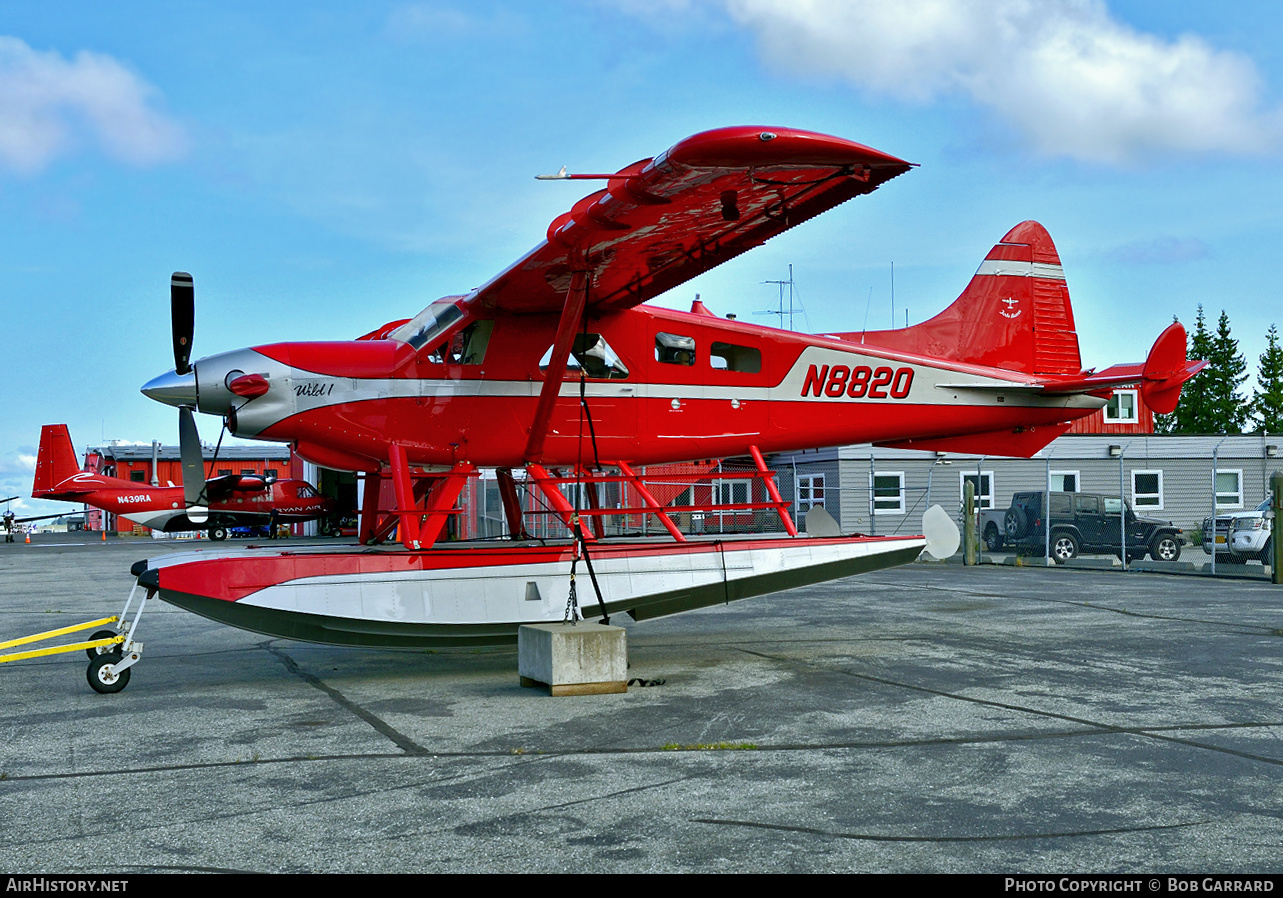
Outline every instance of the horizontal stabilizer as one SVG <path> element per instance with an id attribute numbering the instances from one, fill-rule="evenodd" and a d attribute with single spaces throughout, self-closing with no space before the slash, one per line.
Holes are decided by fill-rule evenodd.
<path id="1" fill-rule="evenodd" d="M 206 480 L 204 495 L 209 502 L 223 501 L 228 498 L 235 492 L 264 492 L 268 487 L 268 482 L 265 477 L 256 475 L 246 475 L 228 474 Z"/>
<path id="2" fill-rule="evenodd" d="M 1171 414 L 1179 399 L 1181 385 L 1208 365 L 1207 361 L 1189 361 L 1186 357 L 1186 333 L 1182 325 L 1174 322 L 1159 336 L 1144 363 L 1118 364 L 1099 372 L 1026 383 L 1016 383 L 997 381 L 938 384 L 941 389 L 968 390 L 990 393 L 1041 393 L 1045 395 L 1100 393 L 1124 387 L 1138 386 L 1147 406 L 1157 414 Z"/>

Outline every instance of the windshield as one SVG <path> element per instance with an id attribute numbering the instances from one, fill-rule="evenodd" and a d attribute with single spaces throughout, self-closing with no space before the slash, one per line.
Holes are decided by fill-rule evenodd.
<path id="1" fill-rule="evenodd" d="M 1259 512 L 1264 512 L 1270 509 L 1272 501 L 1272 495 L 1267 495 L 1265 499 L 1254 509 Z"/>
<path id="2" fill-rule="evenodd" d="M 464 313 L 456 306 L 454 301 L 445 299 L 436 301 L 412 319 L 389 334 L 389 338 L 407 343 L 417 350 L 429 345 L 439 336 L 464 317 Z"/>

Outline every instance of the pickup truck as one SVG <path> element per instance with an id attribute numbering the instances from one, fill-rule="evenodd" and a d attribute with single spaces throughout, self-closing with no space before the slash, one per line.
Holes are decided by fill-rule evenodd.
<path id="1" fill-rule="evenodd" d="M 1091 493 L 1052 492 L 1050 496 L 1051 554 L 1054 561 L 1062 564 L 1080 554 L 1121 554 L 1120 509 L 1126 522 L 1126 540 L 1128 560 L 1136 560 L 1148 554 L 1155 560 L 1174 561 L 1180 558 L 1184 532 L 1169 521 L 1137 516 L 1128 503 L 1115 496 Z M 1008 509 L 997 513 L 984 512 L 981 519 L 982 536 L 988 549 L 993 552 L 1005 547 L 1041 555 L 1047 542 L 1045 522 L 1047 494 L 1042 491 L 1016 492 Z M 997 531 L 997 514 L 1001 514 L 1002 530 Z"/>
<path id="2" fill-rule="evenodd" d="M 1215 547 L 1217 563 L 1243 564 L 1250 560 L 1258 560 L 1266 564 L 1272 563 L 1272 517 L 1268 515 L 1272 501 L 1272 495 L 1268 495 L 1253 510 L 1216 516 L 1214 528 L 1211 517 L 1203 520 L 1203 549 L 1210 555 Z"/>

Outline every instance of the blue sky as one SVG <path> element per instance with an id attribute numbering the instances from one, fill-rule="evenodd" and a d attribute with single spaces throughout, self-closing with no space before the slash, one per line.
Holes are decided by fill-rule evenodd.
<path id="1" fill-rule="evenodd" d="M 540 4 L 481 2 L 9 3 L 0 14 L 0 316 L 6 365 L 0 412 L 0 496 L 29 493 L 40 425 L 67 422 L 79 450 L 107 439 L 176 442 L 175 414 L 138 394 L 140 384 L 170 367 L 167 289 L 172 270 L 192 271 L 197 287 L 196 356 L 277 340 L 350 338 L 484 282 L 540 240 L 549 221 L 590 189 L 579 183 L 534 181 L 539 172 L 615 170 L 703 129 L 741 123 L 786 126 L 839 134 L 920 164 L 916 170 L 670 293 L 663 303 L 684 309 L 697 291 L 713 311 L 747 316 L 776 307 L 776 287 L 791 262 L 810 331 L 890 326 L 890 269 L 894 262 L 896 325 L 931 317 L 958 295 L 988 248 L 1019 220 L 1039 219 L 1055 238 L 1069 279 L 1085 365 L 1140 360 L 1173 314 L 1190 324 L 1200 302 L 1213 320 L 1225 308 L 1253 371 L 1269 324 L 1283 318 L 1273 274 L 1283 234 L 1282 8 L 1273 3 L 905 0 L 575 0 Z M 216 421 L 201 417 L 203 437 L 217 439 Z"/>

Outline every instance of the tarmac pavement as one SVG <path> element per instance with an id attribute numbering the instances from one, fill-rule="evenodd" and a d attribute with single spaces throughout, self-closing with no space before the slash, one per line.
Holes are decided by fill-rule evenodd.
<path id="1" fill-rule="evenodd" d="M 665 682 L 618 695 L 555 698 L 518 684 L 515 650 L 392 652 L 300 644 L 227 628 L 159 602 L 150 603 L 138 631 L 146 649 L 124 692 L 99 696 L 86 684 L 84 652 L 0 665 L 0 868 L 11 873 L 137 873 L 155 871 L 338 872 L 1279 872 L 1283 836 L 1283 589 L 1266 581 L 1034 566 L 919 564 L 629 626 L 630 676 Z M 173 546 L 149 541 L 96 541 L 68 537 L 0 547 L 0 640 L 118 613 L 130 586 L 129 564 Z"/>

